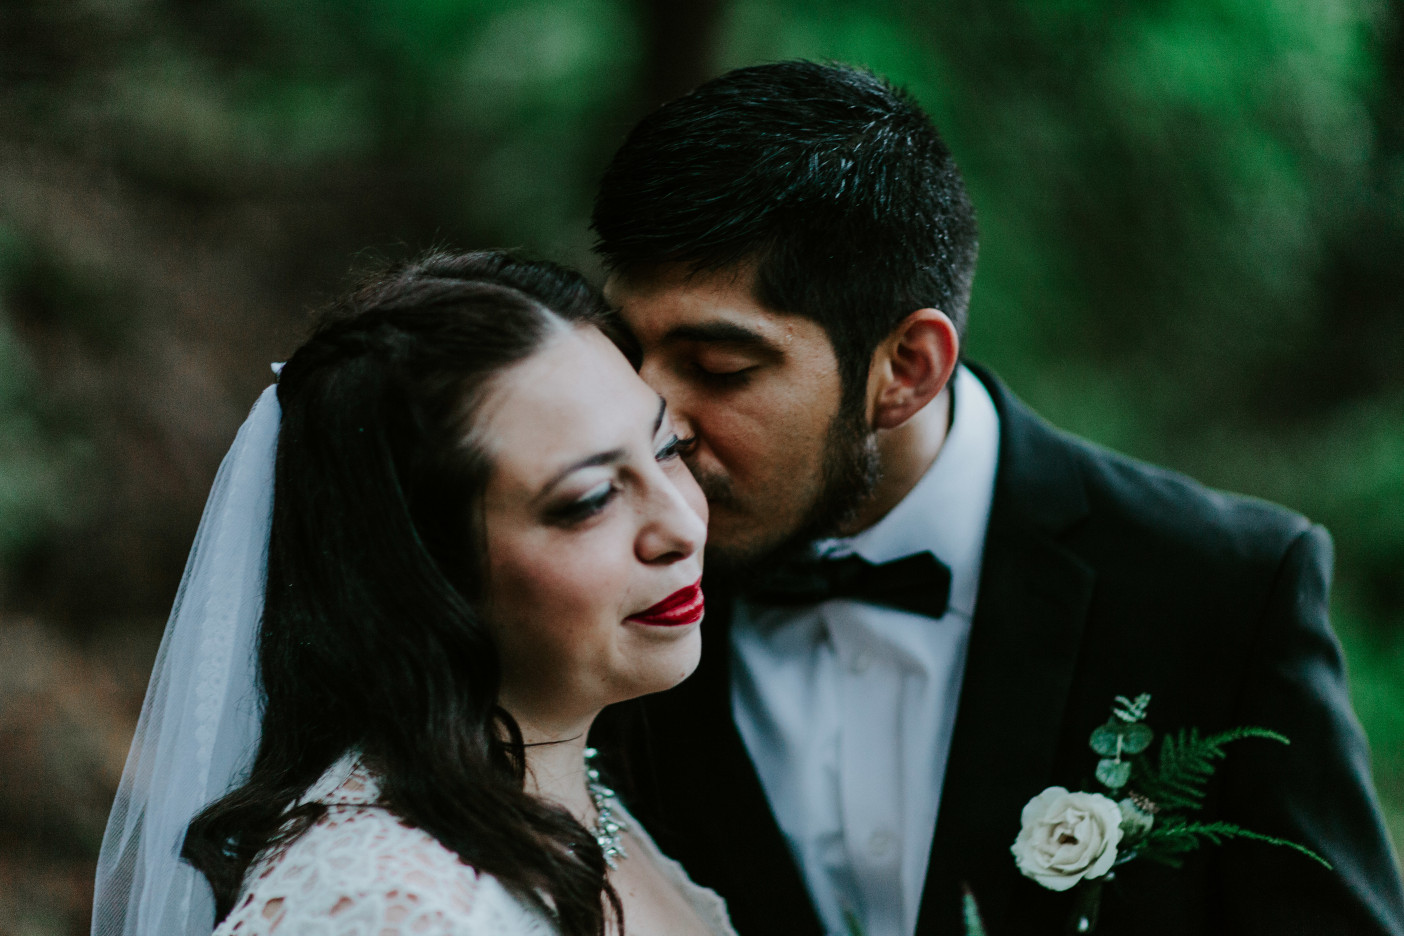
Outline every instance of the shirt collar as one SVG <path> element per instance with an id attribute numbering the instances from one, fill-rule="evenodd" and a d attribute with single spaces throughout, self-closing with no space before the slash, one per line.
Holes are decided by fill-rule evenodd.
<path id="1" fill-rule="evenodd" d="M 870 562 L 881 563 L 928 550 L 952 569 L 950 610 L 969 616 L 973 614 L 993 493 L 999 442 L 999 418 L 988 391 L 971 372 L 961 365 L 952 380 L 952 417 L 950 429 L 935 461 L 905 497 L 873 526 L 849 538 L 823 541 L 815 546 L 826 555 L 856 554 Z"/>

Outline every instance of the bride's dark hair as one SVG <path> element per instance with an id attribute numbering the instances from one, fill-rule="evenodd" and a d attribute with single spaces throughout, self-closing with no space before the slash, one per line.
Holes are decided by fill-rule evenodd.
<path id="1" fill-rule="evenodd" d="M 603 934 L 606 904 L 623 923 L 618 897 L 606 881 L 604 856 L 593 836 L 564 810 L 525 793 L 522 737 L 514 719 L 498 705 L 500 673 L 497 651 L 477 608 L 484 588 L 480 497 L 491 466 L 474 431 L 475 414 L 498 374 L 535 352 L 552 334 L 581 324 L 607 328 L 603 300 L 579 275 L 548 263 L 492 252 L 432 255 L 374 277 L 328 310 L 310 339 L 287 361 L 277 384 L 282 416 L 278 442 L 265 604 L 258 645 L 259 680 L 264 703 L 261 740 L 249 779 L 197 815 L 188 828 L 182 855 L 210 880 L 220 921 L 231 911 L 250 863 L 264 849 L 288 844 L 325 813 L 313 802 L 288 809 L 346 750 L 357 747 L 380 774 L 384 803 L 408 824 L 428 832 L 465 861 L 551 913 L 566 934 Z"/>

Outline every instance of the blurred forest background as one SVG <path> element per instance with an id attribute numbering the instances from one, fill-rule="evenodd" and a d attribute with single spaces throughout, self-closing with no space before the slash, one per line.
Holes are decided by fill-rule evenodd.
<path id="1" fill-rule="evenodd" d="M 634 118 L 725 67 L 793 56 L 860 62 L 909 86 L 941 126 L 973 190 L 983 233 L 969 347 L 1054 422 L 1111 446 L 1185 471 L 1211 484 L 1288 504 L 1330 527 L 1338 545 L 1335 615 L 1394 839 L 1404 845 L 1404 104 L 1402 0 L 926 0 L 297 0 L 0 0 L 0 935 L 86 933 L 93 863 L 162 626 L 210 480 L 239 422 L 304 329 L 308 312 L 358 265 L 433 245 L 520 246 L 594 271 L 586 222 L 596 176 Z"/>

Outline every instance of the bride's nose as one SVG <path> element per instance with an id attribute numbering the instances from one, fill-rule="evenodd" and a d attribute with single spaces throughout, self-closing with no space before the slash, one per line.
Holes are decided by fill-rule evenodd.
<path id="1" fill-rule="evenodd" d="M 695 554 L 705 542 L 706 530 L 705 521 L 689 503 L 671 479 L 664 476 L 657 479 L 653 486 L 645 508 L 646 513 L 636 541 L 636 554 L 640 561 L 647 563 L 668 563 L 688 558 Z"/>

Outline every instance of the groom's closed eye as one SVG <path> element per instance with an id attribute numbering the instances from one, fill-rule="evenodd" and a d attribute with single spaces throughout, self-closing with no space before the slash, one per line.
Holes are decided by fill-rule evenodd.
<path id="1" fill-rule="evenodd" d="M 741 384 L 759 368 L 783 359 L 783 351 L 762 334 L 732 322 L 711 322 L 680 326 L 671 330 L 662 342 L 674 349 L 675 359 L 691 377 L 720 386 L 735 386 Z"/>
<path id="2" fill-rule="evenodd" d="M 692 361 L 692 367 L 696 374 L 704 379 L 738 380 L 758 368 L 761 364 L 751 354 L 739 353 L 718 348 L 705 348 L 694 354 Z"/>

